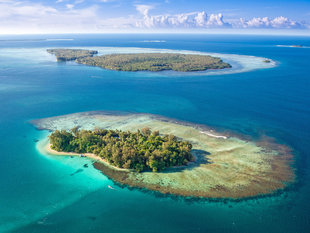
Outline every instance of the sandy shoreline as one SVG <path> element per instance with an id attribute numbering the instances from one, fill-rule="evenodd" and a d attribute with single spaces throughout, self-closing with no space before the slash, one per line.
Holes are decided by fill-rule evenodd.
<path id="1" fill-rule="evenodd" d="M 47 143 L 44 147 L 44 151 L 45 151 L 49 154 L 53 155 L 68 156 L 74 156 L 81 157 L 81 153 L 82 154 L 84 158 L 85 157 L 90 159 L 104 164 L 104 165 L 116 170 L 123 171 L 130 171 L 129 169 L 119 168 L 112 165 L 107 162 L 107 161 L 96 155 L 91 153 L 83 153 L 65 152 L 60 152 L 56 151 L 51 148 L 51 144 L 49 143 Z"/>

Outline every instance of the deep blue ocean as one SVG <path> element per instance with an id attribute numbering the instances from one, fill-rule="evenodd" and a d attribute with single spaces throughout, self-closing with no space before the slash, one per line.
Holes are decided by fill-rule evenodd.
<path id="1" fill-rule="evenodd" d="M 310 120 L 310 70 L 310 37 L 277 36 L 197 35 L 147 35 L 56 35 L 0 36 L 0 232 L 36 233 L 41 232 L 60 233 L 75 232 L 175 232 L 179 233 L 210 232 L 297 233 L 310 232 L 310 179 L 309 174 Z M 92 110 L 123 111 L 152 113 L 200 124 L 205 124 L 219 130 L 228 130 L 257 139 L 264 135 L 270 136 L 292 148 L 295 156 L 296 183 L 284 191 L 270 196 L 238 201 L 197 199 L 165 196 L 153 192 L 119 187 L 91 166 L 91 162 L 82 158 L 69 159 L 43 156 L 36 148 L 37 141 L 45 137 L 49 132 L 38 130 L 28 122 L 34 119 Z M 267 57 L 277 62 L 277 67 L 235 74 L 200 76 L 180 75 L 176 76 L 108 71 L 103 69 L 68 63 L 57 63 L 53 56 L 44 54 L 45 49 L 53 47 L 85 47 L 130 47 L 186 50 Z M 302 44 L 305 48 L 278 47 L 278 45 Z M 107 185 L 113 185 L 117 190 L 108 189 Z M 90 167 L 82 169 L 84 163 L 89 163 Z"/>

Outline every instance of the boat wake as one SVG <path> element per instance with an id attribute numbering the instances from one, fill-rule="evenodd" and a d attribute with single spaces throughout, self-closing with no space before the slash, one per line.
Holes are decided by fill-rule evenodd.
<path id="1" fill-rule="evenodd" d="M 108 184 L 108 188 L 113 190 L 117 190 L 116 189 L 109 185 Z"/>

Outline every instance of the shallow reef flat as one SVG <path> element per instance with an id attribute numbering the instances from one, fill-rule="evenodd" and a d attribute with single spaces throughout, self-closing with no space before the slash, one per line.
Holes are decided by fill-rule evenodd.
<path id="1" fill-rule="evenodd" d="M 163 134 L 173 134 L 180 138 L 191 142 L 193 146 L 192 152 L 195 157 L 195 161 L 186 166 L 171 168 L 159 173 L 147 172 L 138 173 L 131 171 L 119 170 L 95 160 L 94 166 L 117 183 L 128 185 L 132 187 L 144 188 L 160 192 L 184 196 L 215 198 L 242 198 L 274 193 L 276 191 L 284 188 L 295 180 L 293 165 L 293 155 L 287 146 L 275 143 L 272 139 L 255 142 L 242 139 L 230 134 L 222 135 L 202 125 L 196 125 L 150 114 L 140 114 L 105 112 L 85 112 L 36 120 L 32 122 L 38 129 L 54 130 L 59 129 L 70 129 L 76 126 L 86 129 L 92 129 L 96 127 L 110 129 L 117 129 L 125 131 L 134 131 L 148 126 L 152 130 L 158 130 Z"/>

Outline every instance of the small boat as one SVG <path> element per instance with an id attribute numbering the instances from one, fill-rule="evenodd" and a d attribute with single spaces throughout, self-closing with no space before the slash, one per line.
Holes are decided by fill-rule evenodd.
<path id="1" fill-rule="evenodd" d="M 113 189 L 111 190 L 115 190 L 115 188 L 114 188 L 109 185 L 108 184 L 108 188 Z"/>

